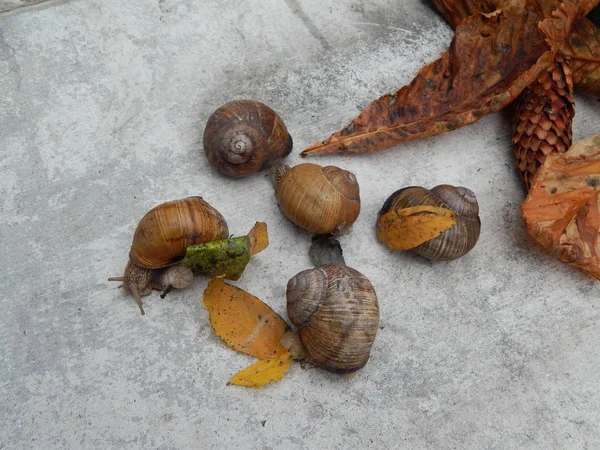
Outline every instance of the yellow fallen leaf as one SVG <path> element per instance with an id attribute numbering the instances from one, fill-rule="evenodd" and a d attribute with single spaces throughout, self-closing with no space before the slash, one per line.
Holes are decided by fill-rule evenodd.
<path id="1" fill-rule="evenodd" d="M 383 215 L 377 220 L 376 229 L 376 233 L 379 240 L 392 250 L 407 250 L 418 246 L 438 236 L 456 223 L 456 217 L 454 212 L 448 209 L 426 205 L 409 207 L 398 210 L 392 210 Z"/>
<path id="2" fill-rule="evenodd" d="M 293 362 L 292 354 L 288 352 L 276 358 L 266 359 L 260 361 L 235 374 L 231 379 L 228 384 L 258 388 L 273 381 L 280 380 L 285 374 Z"/>
<path id="3" fill-rule="evenodd" d="M 210 323 L 215 332 L 227 345 L 235 350 L 255 356 L 261 359 L 274 358 L 288 352 L 281 346 L 280 339 L 289 328 L 288 324 L 274 311 L 267 305 L 244 290 L 225 283 L 223 277 L 214 277 L 209 283 L 203 294 L 202 301 L 209 314 Z"/>
<path id="4" fill-rule="evenodd" d="M 248 234 L 248 238 L 250 243 L 250 248 L 249 252 L 251 256 L 264 250 L 269 244 L 267 231 L 267 227 L 266 223 L 262 222 L 257 222 Z"/>

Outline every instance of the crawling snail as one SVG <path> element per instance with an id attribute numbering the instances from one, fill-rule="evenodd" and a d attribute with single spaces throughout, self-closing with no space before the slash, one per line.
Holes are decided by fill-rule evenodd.
<path id="1" fill-rule="evenodd" d="M 288 281 L 286 296 L 288 317 L 299 332 L 286 333 L 282 339 L 282 345 L 317 366 L 336 373 L 350 373 L 362 368 L 367 362 L 379 327 L 379 310 L 377 298 L 374 288 L 366 277 L 356 270 L 341 264 L 327 264 L 314 269 L 304 270 Z"/>
<path id="2" fill-rule="evenodd" d="M 479 207 L 474 193 L 466 188 L 447 185 L 440 185 L 429 190 L 422 187 L 408 187 L 397 191 L 388 198 L 379 212 L 376 226 L 378 239 L 392 250 L 410 250 L 426 258 L 436 261 L 447 261 L 456 259 L 463 256 L 473 249 L 478 240 L 480 233 Z M 418 220 L 411 222 L 404 220 L 411 215 L 413 219 L 420 215 L 423 219 L 427 215 L 439 213 L 450 213 L 451 219 L 448 228 L 429 239 L 424 239 L 413 247 L 405 247 L 406 235 L 413 233 L 415 237 L 424 236 L 425 232 L 416 228 L 423 223 Z M 427 230 L 427 232 L 436 231 L 434 227 Z"/>
<path id="3" fill-rule="evenodd" d="M 163 297 L 172 287 L 182 289 L 191 283 L 193 276 L 192 270 L 177 264 L 185 257 L 187 246 L 226 238 L 229 233 L 227 224 L 219 212 L 200 197 L 189 197 L 164 203 L 152 208 L 141 220 L 136 228 L 129 256 L 129 261 L 122 277 L 111 277 L 108 281 L 122 281 L 124 291 L 134 296 L 142 315 L 144 315 L 141 297 L 150 294 L 153 289 L 164 290 Z"/>
<path id="4" fill-rule="evenodd" d="M 285 216 L 297 225 L 314 234 L 340 234 L 351 226 L 359 216 L 361 207 L 358 182 L 354 174 L 334 166 L 323 167 L 319 165 L 310 163 L 305 163 L 292 167 L 281 165 L 274 167 L 271 174 L 275 185 L 277 201 L 281 210 Z"/>
<path id="5" fill-rule="evenodd" d="M 248 176 L 258 171 L 268 163 L 276 159 L 287 155 L 291 152 L 293 144 L 292 139 L 282 119 L 269 107 L 260 102 L 249 100 L 239 100 L 230 102 L 220 107 L 209 117 L 204 133 L 203 141 L 204 151 L 211 165 L 223 174 L 238 178 Z"/>

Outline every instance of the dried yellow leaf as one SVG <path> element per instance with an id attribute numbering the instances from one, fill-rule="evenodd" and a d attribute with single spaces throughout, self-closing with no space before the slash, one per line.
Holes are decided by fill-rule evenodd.
<path id="1" fill-rule="evenodd" d="M 209 314 L 210 323 L 215 332 L 227 345 L 235 350 L 255 356 L 261 359 L 277 357 L 288 351 L 280 345 L 280 339 L 289 328 L 288 324 L 274 311 L 267 305 L 249 293 L 239 288 L 225 283 L 222 277 L 212 278 L 203 294 L 202 301 Z"/>
<path id="2" fill-rule="evenodd" d="M 258 388 L 273 381 L 280 380 L 285 374 L 293 362 L 292 354 L 288 352 L 276 358 L 262 360 L 250 366 L 234 375 L 231 379 L 228 384 Z"/>
<path id="3" fill-rule="evenodd" d="M 380 241 L 385 243 L 387 247 L 393 250 L 407 250 L 418 246 L 436 237 L 456 224 L 456 217 L 454 212 L 448 209 L 426 205 L 410 207 L 397 210 L 393 210 L 383 215 L 377 220 L 376 229 L 377 236 Z"/>
<path id="4" fill-rule="evenodd" d="M 252 256 L 262 251 L 267 247 L 269 243 L 268 238 L 267 227 L 266 223 L 262 222 L 257 222 L 248 234 L 248 238 L 250 243 L 250 255 Z"/>

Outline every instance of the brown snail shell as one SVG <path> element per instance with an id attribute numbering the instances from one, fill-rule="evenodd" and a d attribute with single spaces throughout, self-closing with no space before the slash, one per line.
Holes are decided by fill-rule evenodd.
<path id="1" fill-rule="evenodd" d="M 340 373 L 350 373 L 362 368 L 368 361 L 371 349 L 377 333 L 379 324 L 379 309 L 376 293 L 369 280 L 361 273 L 345 265 L 337 264 L 327 264 L 314 269 L 305 270 L 299 273 L 287 283 L 287 311 L 291 322 L 296 327 L 308 359 L 312 363 L 329 371 Z"/>
<path id="2" fill-rule="evenodd" d="M 436 237 L 410 250 L 428 259 L 435 261 L 447 261 L 456 259 L 463 256 L 473 249 L 479 239 L 480 229 L 479 207 L 474 193 L 467 188 L 448 185 L 440 185 L 429 190 L 422 187 L 409 187 L 401 189 L 392 194 L 386 201 L 378 214 L 378 218 L 390 211 L 417 206 L 426 205 L 450 209 L 456 214 L 456 224 Z"/>
<path id="3" fill-rule="evenodd" d="M 239 100 L 230 102 L 220 107 L 209 117 L 204 133 L 203 141 L 204 151 L 211 165 L 223 174 L 235 177 L 245 177 L 257 172 L 269 162 L 276 159 L 287 155 L 291 152 L 293 145 L 292 139 L 279 115 L 266 105 L 257 101 L 247 100 Z"/>
<path id="4" fill-rule="evenodd" d="M 228 225 L 222 215 L 214 208 L 200 197 L 190 197 L 182 199 L 166 202 L 153 208 L 145 214 L 136 227 L 128 261 L 123 277 L 111 277 L 108 281 L 122 281 L 124 291 L 135 296 L 142 315 L 144 314 L 141 297 L 149 294 L 154 289 L 168 291 L 173 287 L 182 289 L 191 283 L 193 275 L 191 270 L 177 265 L 184 257 L 188 246 L 225 238 L 229 235 Z"/>
<path id="5" fill-rule="evenodd" d="M 187 247 L 197 244 L 225 238 L 229 235 L 228 225 L 222 215 L 214 208 L 200 197 L 189 197 L 183 199 L 167 202 L 153 208 L 141 219 L 136 228 L 129 256 L 136 265 L 147 268 L 161 268 L 177 263 L 184 257 Z"/>
<path id="6" fill-rule="evenodd" d="M 312 233 L 319 234 L 339 234 L 352 225 L 360 214 L 360 196 L 358 183 L 354 174 L 334 166 L 323 167 L 319 165 L 310 163 L 304 163 L 282 171 L 282 166 L 274 167 L 273 176 L 276 186 L 276 196 L 281 210 L 285 216 L 297 225 Z"/>

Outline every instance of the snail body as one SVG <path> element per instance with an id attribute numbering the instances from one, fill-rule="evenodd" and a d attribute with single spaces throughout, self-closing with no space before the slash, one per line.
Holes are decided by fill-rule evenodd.
<path id="1" fill-rule="evenodd" d="M 293 146 L 293 141 L 284 123 L 278 114 L 265 104 L 250 100 L 239 100 L 230 102 L 218 108 L 208 119 L 204 133 L 203 140 L 204 151 L 210 164 L 223 174 L 238 178 L 248 176 L 258 171 L 271 161 L 289 154 Z"/>
<path id="2" fill-rule="evenodd" d="M 424 205 L 447 209 L 454 213 L 456 223 L 435 237 L 409 250 L 433 261 L 450 261 L 463 256 L 473 249 L 478 240 L 480 233 L 479 207 L 474 193 L 466 188 L 447 185 L 440 185 L 429 190 L 422 187 L 407 187 L 394 192 L 385 202 L 379 213 L 377 223 L 378 237 L 389 249 L 396 249 L 390 237 L 380 232 L 383 225 L 383 216 L 392 211 L 400 212 L 405 209 Z"/>
<path id="3" fill-rule="evenodd" d="M 314 269 L 305 270 L 299 273 L 288 282 L 286 295 L 288 316 L 293 325 L 298 329 L 298 333 L 306 358 L 312 363 L 331 372 L 342 373 L 350 373 L 362 368 L 367 362 L 379 327 L 379 309 L 376 293 L 369 280 L 361 273 L 345 265 L 339 264 L 327 264 Z"/>
<path id="4" fill-rule="evenodd" d="M 276 189 L 276 196 L 281 210 L 285 216 L 297 225 L 314 234 L 339 234 L 350 227 L 359 216 L 361 208 L 359 186 L 355 175 L 350 172 L 334 166 L 323 167 L 313 163 L 304 163 L 293 167 L 281 166 L 275 167 L 272 174 Z"/>
<path id="5" fill-rule="evenodd" d="M 193 274 L 190 269 L 182 267 L 178 264 L 184 257 L 188 246 L 225 238 L 229 235 L 227 223 L 219 212 L 200 197 L 189 197 L 164 203 L 153 208 L 145 214 L 136 227 L 129 255 L 129 261 L 122 277 L 111 277 L 108 281 L 122 281 L 124 291 L 134 296 L 143 316 L 141 297 L 149 294 L 153 289 L 162 290 L 166 293 L 173 287 L 184 288 L 192 282 Z"/>

